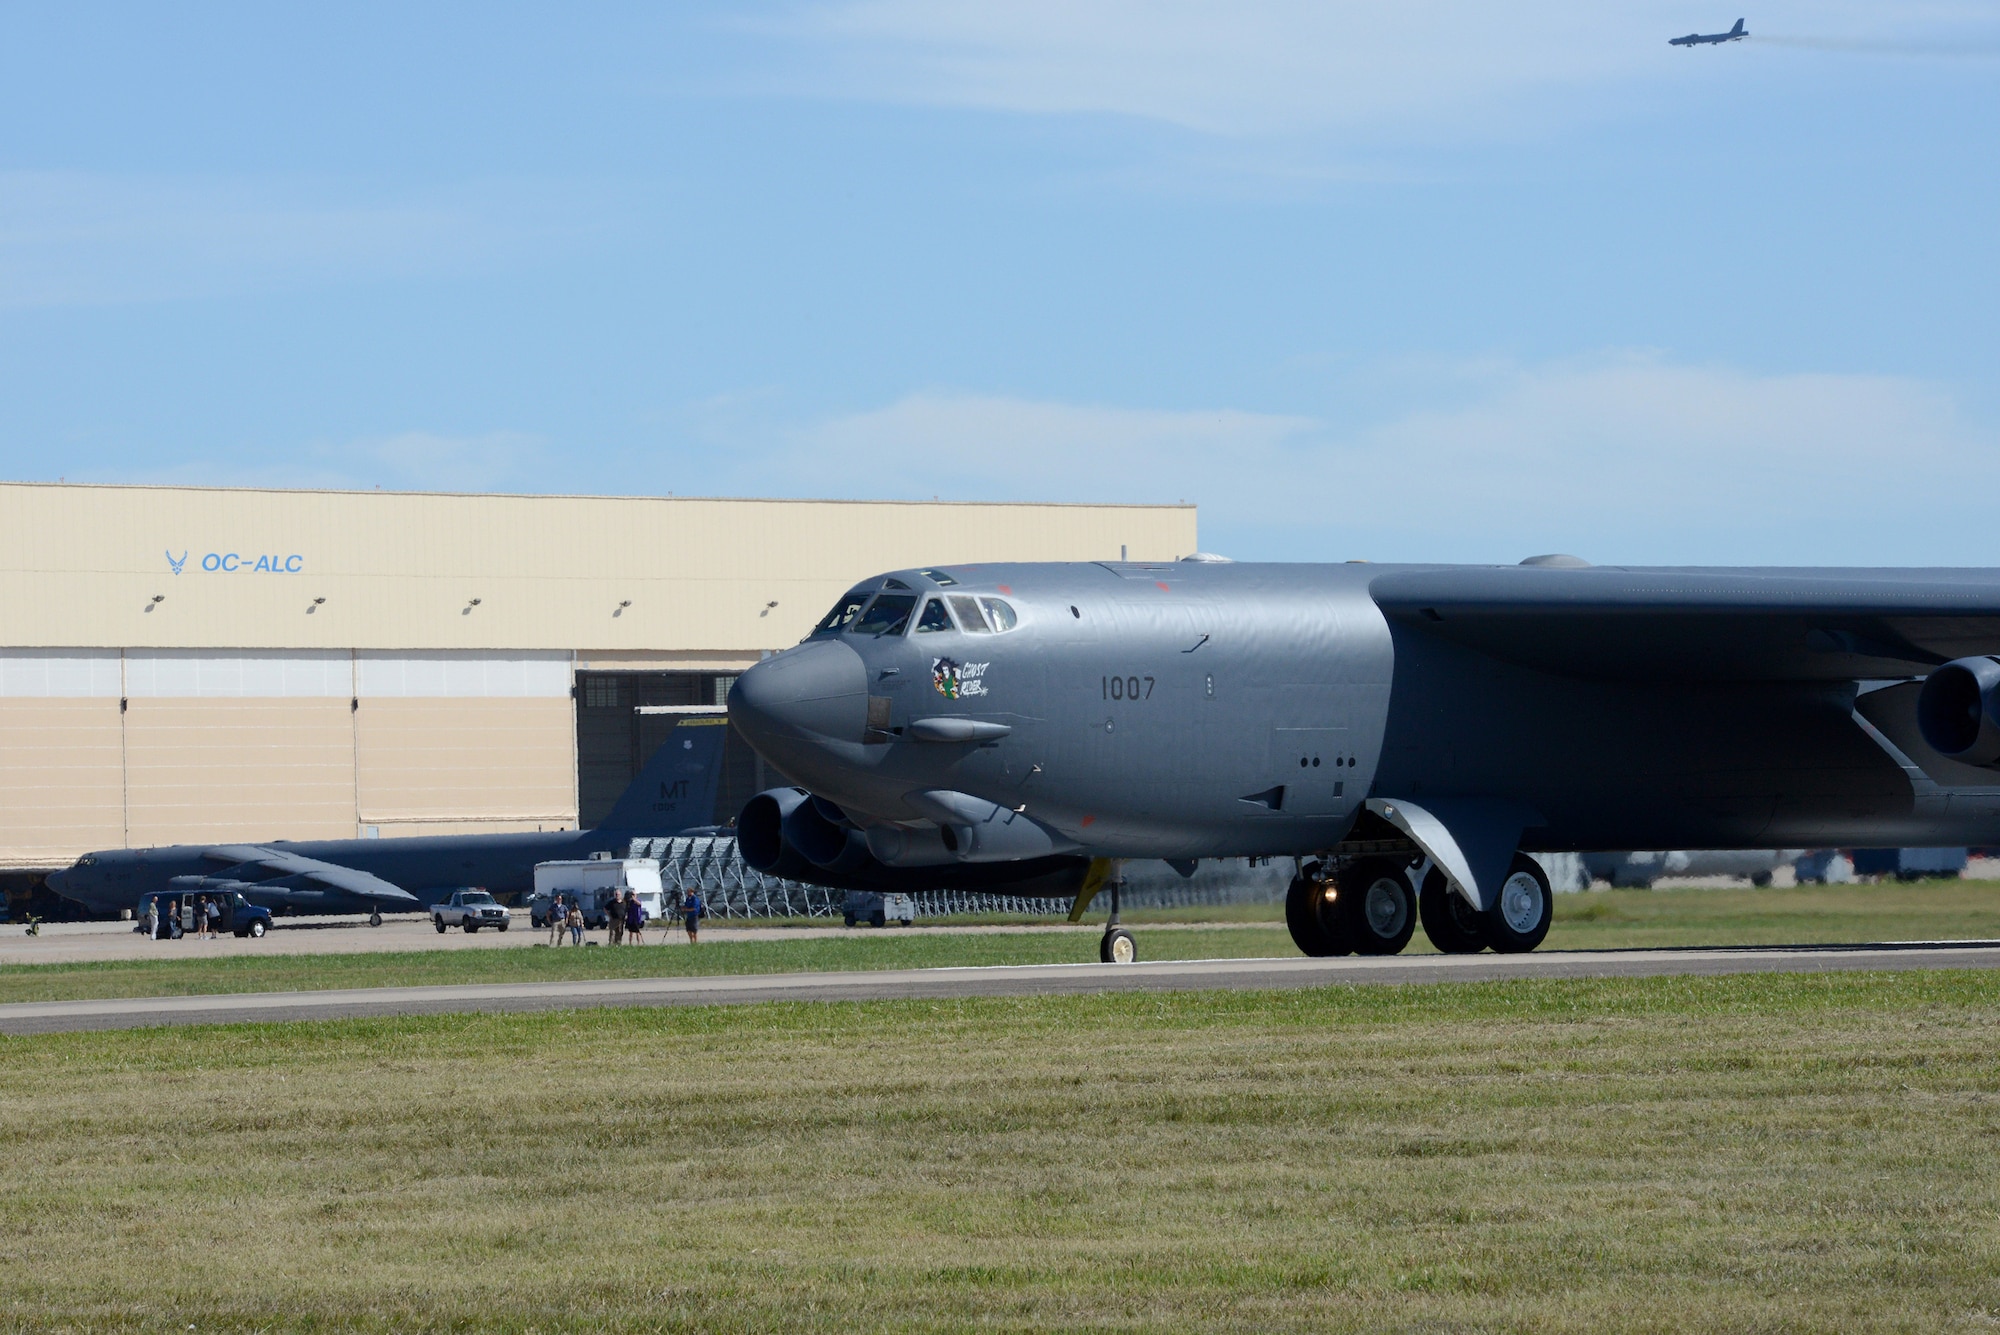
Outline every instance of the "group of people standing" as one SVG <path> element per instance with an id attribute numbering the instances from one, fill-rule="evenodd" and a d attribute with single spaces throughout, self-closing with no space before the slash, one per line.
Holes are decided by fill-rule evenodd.
<path id="1" fill-rule="evenodd" d="M 189 934 L 182 921 L 182 901 L 177 898 L 162 899 L 156 898 L 150 901 L 147 916 L 134 928 L 157 940 L 177 939 Z M 189 905 L 192 912 L 193 935 L 198 939 L 219 939 L 221 908 L 206 895 L 193 897 Z"/>
<path id="2" fill-rule="evenodd" d="M 606 905 L 608 945 L 643 944 L 648 914 L 634 891 L 628 887 Z M 586 923 L 581 901 L 575 896 L 558 892 L 553 899 L 548 916 L 551 946 L 560 945 L 566 935 L 571 945 L 581 945 Z M 697 941 L 699 921 L 706 912 L 699 891 L 691 891 L 684 898 L 680 911 L 691 944 Z"/>

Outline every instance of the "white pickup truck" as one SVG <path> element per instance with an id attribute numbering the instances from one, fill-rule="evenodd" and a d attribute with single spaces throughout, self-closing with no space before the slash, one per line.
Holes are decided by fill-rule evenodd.
<path id="1" fill-rule="evenodd" d="M 502 932 L 507 931 L 512 923 L 510 911 L 498 903 L 488 891 L 477 889 L 461 889 L 455 891 L 445 900 L 433 905 L 431 911 L 436 932 L 443 934 L 449 926 L 460 926 L 466 934 L 476 933 L 481 927 L 491 926 Z"/>

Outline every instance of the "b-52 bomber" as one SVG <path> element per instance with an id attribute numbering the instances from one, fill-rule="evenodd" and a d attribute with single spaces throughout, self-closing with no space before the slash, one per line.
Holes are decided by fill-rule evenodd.
<path id="1" fill-rule="evenodd" d="M 1744 39 L 1749 35 L 1745 29 L 1745 19 L 1739 18 L 1728 32 L 1713 34 L 1690 34 L 1669 40 L 1670 45 L 1679 47 L 1692 48 L 1699 45 L 1718 45 Z"/>
<path id="2" fill-rule="evenodd" d="M 1177 562 L 946 566 L 881 575 L 853 587 L 804 642 L 746 671 L 728 697 L 732 723 L 793 784 L 756 795 L 738 818 L 741 852 L 758 869 L 820 884 L 896 889 L 952 884 L 1071 899 L 1075 918 L 1102 885 L 1113 893 L 1101 957 L 1129 961 L 1135 944 L 1116 919 L 1120 859 L 1162 858 L 1189 875 L 1200 858 L 1293 859 L 1286 920 L 1307 955 L 1399 952 L 1419 922 L 1442 951 L 1532 951 L 1550 927 L 1551 885 L 1529 852 L 1670 848 L 1984 845 L 2000 839 L 2000 571 L 1979 569 L 1629 568 L 1540 556 L 1517 566 L 1270 565 L 1195 557 Z"/>
<path id="3" fill-rule="evenodd" d="M 711 821 L 728 723 L 720 715 L 679 719 L 600 825 L 590 830 L 394 838 L 187 845 L 92 852 L 46 878 L 51 889 L 102 914 L 136 907 L 142 893 L 155 892 L 190 895 L 240 893 L 252 903 L 279 912 L 314 914 L 368 913 L 378 926 L 383 911 L 421 911 L 459 887 L 478 886 L 502 894 L 532 891 L 534 865 L 544 861 L 586 859 L 598 852 L 622 853 L 634 836 L 670 836 Z"/>

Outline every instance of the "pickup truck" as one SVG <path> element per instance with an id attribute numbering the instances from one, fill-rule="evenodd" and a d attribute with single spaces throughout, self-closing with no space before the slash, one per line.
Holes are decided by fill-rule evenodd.
<path id="1" fill-rule="evenodd" d="M 484 890 L 467 888 L 456 890 L 445 900 L 433 905 L 431 911 L 436 932 L 443 934 L 449 926 L 460 926 L 466 934 L 476 933 L 481 927 L 491 926 L 504 933 L 511 926 L 511 913 Z"/>

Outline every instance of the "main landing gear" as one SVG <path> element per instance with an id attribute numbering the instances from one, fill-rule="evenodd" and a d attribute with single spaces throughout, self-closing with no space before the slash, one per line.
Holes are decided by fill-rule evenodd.
<path id="1" fill-rule="evenodd" d="M 1404 950 L 1419 920 L 1434 947 L 1444 953 L 1473 953 L 1489 948 L 1501 954 L 1531 951 L 1546 937 L 1552 914 L 1552 893 L 1546 874 L 1534 860 L 1517 853 L 1492 903 L 1485 911 L 1474 910 L 1435 866 L 1415 868 L 1392 858 L 1365 858 L 1338 865 L 1323 861 L 1305 864 L 1288 888 L 1286 921 L 1296 945 L 1307 956 L 1392 955 Z M 1412 890 L 1412 874 L 1424 870 L 1422 890 Z"/>

